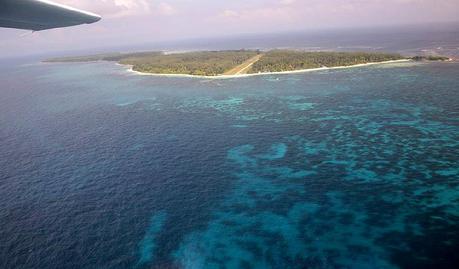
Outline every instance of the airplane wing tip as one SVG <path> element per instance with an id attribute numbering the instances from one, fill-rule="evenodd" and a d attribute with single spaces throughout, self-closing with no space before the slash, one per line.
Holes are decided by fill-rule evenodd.
<path id="1" fill-rule="evenodd" d="M 49 29 L 73 26 L 81 24 L 91 24 L 100 21 L 102 17 L 94 13 L 74 8 L 46 0 L 24 0 L 20 2 L 13 0 L 0 0 L 0 27 L 23 29 L 37 31 L 47 30 Z"/>
<path id="2" fill-rule="evenodd" d="M 87 24 L 91 24 L 99 21 L 103 18 L 99 15 L 95 14 L 91 14 L 91 15 L 88 20 Z"/>

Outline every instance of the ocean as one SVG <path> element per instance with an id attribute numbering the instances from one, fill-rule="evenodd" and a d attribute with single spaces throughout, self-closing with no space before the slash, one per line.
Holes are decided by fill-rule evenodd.
<path id="1" fill-rule="evenodd" d="M 125 67 L 106 62 L 63 64 L 21 63 L 10 61 L 0 65 L 0 268 L 340 268 L 459 268 L 459 63 L 402 63 L 284 75 L 271 75 L 223 80 L 142 76 L 127 72 Z"/>
<path id="2" fill-rule="evenodd" d="M 98 48 L 93 45 L 91 49 L 85 48 L 69 48 L 62 50 L 47 49 L 42 51 L 37 60 L 59 57 L 89 55 L 101 53 L 118 52 L 165 51 L 170 53 L 203 50 L 230 50 L 249 49 L 253 50 L 290 49 L 312 51 L 336 51 L 353 52 L 357 51 L 399 53 L 405 56 L 434 55 L 447 56 L 459 61 L 459 22 L 454 23 L 434 23 L 417 25 L 368 27 L 335 29 L 325 29 L 317 30 L 309 29 L 288 32 L 268 33 L 250 33 L 226 36 L 185 38 L 180 40 L 158 41 L 155 36 L 150 43 L 128 44 L 130 45 L 105 44 Z M 24 53 L 19 56 L 23 57 L 28 54 Z M 0 57 L 0 61 L 5 60 Z"/>

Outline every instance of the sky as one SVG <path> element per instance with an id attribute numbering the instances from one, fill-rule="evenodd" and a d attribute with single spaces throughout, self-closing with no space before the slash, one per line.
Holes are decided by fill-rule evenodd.
<path id="1" fill-rule="evenodd" d="M 102 20 L 94 24 L 37 32 L 0 28 L 0 57 L 19 55 L 27 55 L 52 51 L 79 50 L 109 46 L 126 46 L 137 44 L 205 37 L 214 37 L 253 33 L 318 30 L 322 29 L 387 26 L 459 21 L 459 0 L 98 0 L 53 0 L 56 2 L 92 12 L 102 16 Z"/>

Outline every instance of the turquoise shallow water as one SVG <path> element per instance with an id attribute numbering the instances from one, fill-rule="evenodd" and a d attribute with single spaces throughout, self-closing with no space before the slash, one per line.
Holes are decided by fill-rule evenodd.
<path id="1" fill-rule="evenodd" d="M 45 64 L 5 66 L 0 67 L 0 237 L 0 268 L 457 268 L 459 244 L 459 63 L 397 64 L 299 74 L 218 80 L 137 76 L 109 63 L 85 64 Z"/>

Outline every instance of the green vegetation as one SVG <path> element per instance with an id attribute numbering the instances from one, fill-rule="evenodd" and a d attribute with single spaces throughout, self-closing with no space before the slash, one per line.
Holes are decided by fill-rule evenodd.
<path id="1" fill-rule="evenodd" d="M 166 54 L 159 52 L 122 53 L 101 54 L 86 56 L 55 58 L 44 61 L 47 62 L 79 62 L 102 61 L 115 61 L 121 64 L 132 65 L 133 70 L 146 73 L 169 74 L 183 74 L 209 76 L 213 76 L 220 75 L 243 63 L 253 57 L 257 55 L 257 51 L 240 50 L 234 51 L 209 51 L 193 52 Z"/>
<path id="2" fill-rule="evenodd" d="M 450 59 L 449 57 L 439 56 L 435 56 L 432 55 L 428 56 L 416 56 L 411 58 L 412 60 L 419 61 L 449 61 Z"/>
<path id="3" fill-rule="evenodd" d="M 252 66 L 251 73 L 278 72 L 325 67 L 348 66 L 373 62 L 379 62 L 404 59 L 401 55 L 397 54 L 370 53 L 358 52 L 307 52 L 287 50 L 274 50 L 268 52 L 257 62 Z"/>
<path id="4" fill-rule="evenodd" d="M 111 57 L 115 57 L 121 54 L 117 54 L 113 53 L 114 54 L 107 54 L 91 55 L 85 56 L 67 57 L 63 57 L 57 58 L 47 59 L 43 62 L 55 63 L 64 62 L 82 62 L 101 61 L 106 59 L 104 58 Z"/>
<path id="5" fill-rule="evenodd" d="M 195 52 L 171 54 L 166 54 L 152 55 L 147 57 L 139 56 L 125 58 L 120 61 L 121 64 L 133 65 L 133 70 L 146 73 L 169 74 L 184 74 L 210 76 L 220 75 L 251 58 L 258 54 L 254 51 L 239 50 L 237 51 L 217 51 Z"/>
<path id="6" fill-rule="evenodd" d="M 360 52 L 309 52 L 289 50 L 274 50 L 266 52 L 261 52 L 257 50 L 235 50 L 231 51 L 207 51 L 165 54 L 161 52 L 117 53 L 93 55 L 89 56 L 58 58 L 47 60 L 47 62 L 75 62 L 98 61 L 115 61 L 127 65 L 132 65 L 133 70 L 146 73 L 165 74 L 183 74 L 207 76 L 215 76 L 225 74 L 258 73 L 289 71 L 314 68 L 324 67 L 348 66 L 373 62 L 379 62 L 403 59 L 402 55 L 396 54 L 370 53 Z"/>
<path id="7" fill-rule="evenodd" d="M 54 58 L 45 60 L 44 62 L 56 63 L 61 62 L 82 62 L 105 61 L 115 61 L 117 62 L 127 58 L 134 57 L 149 57 L 158 55 L 162 55 L 162 52 L 139 52 L 135 53 L 115 53 L 99 54 L 84 56 L 66 57 Z"/>

